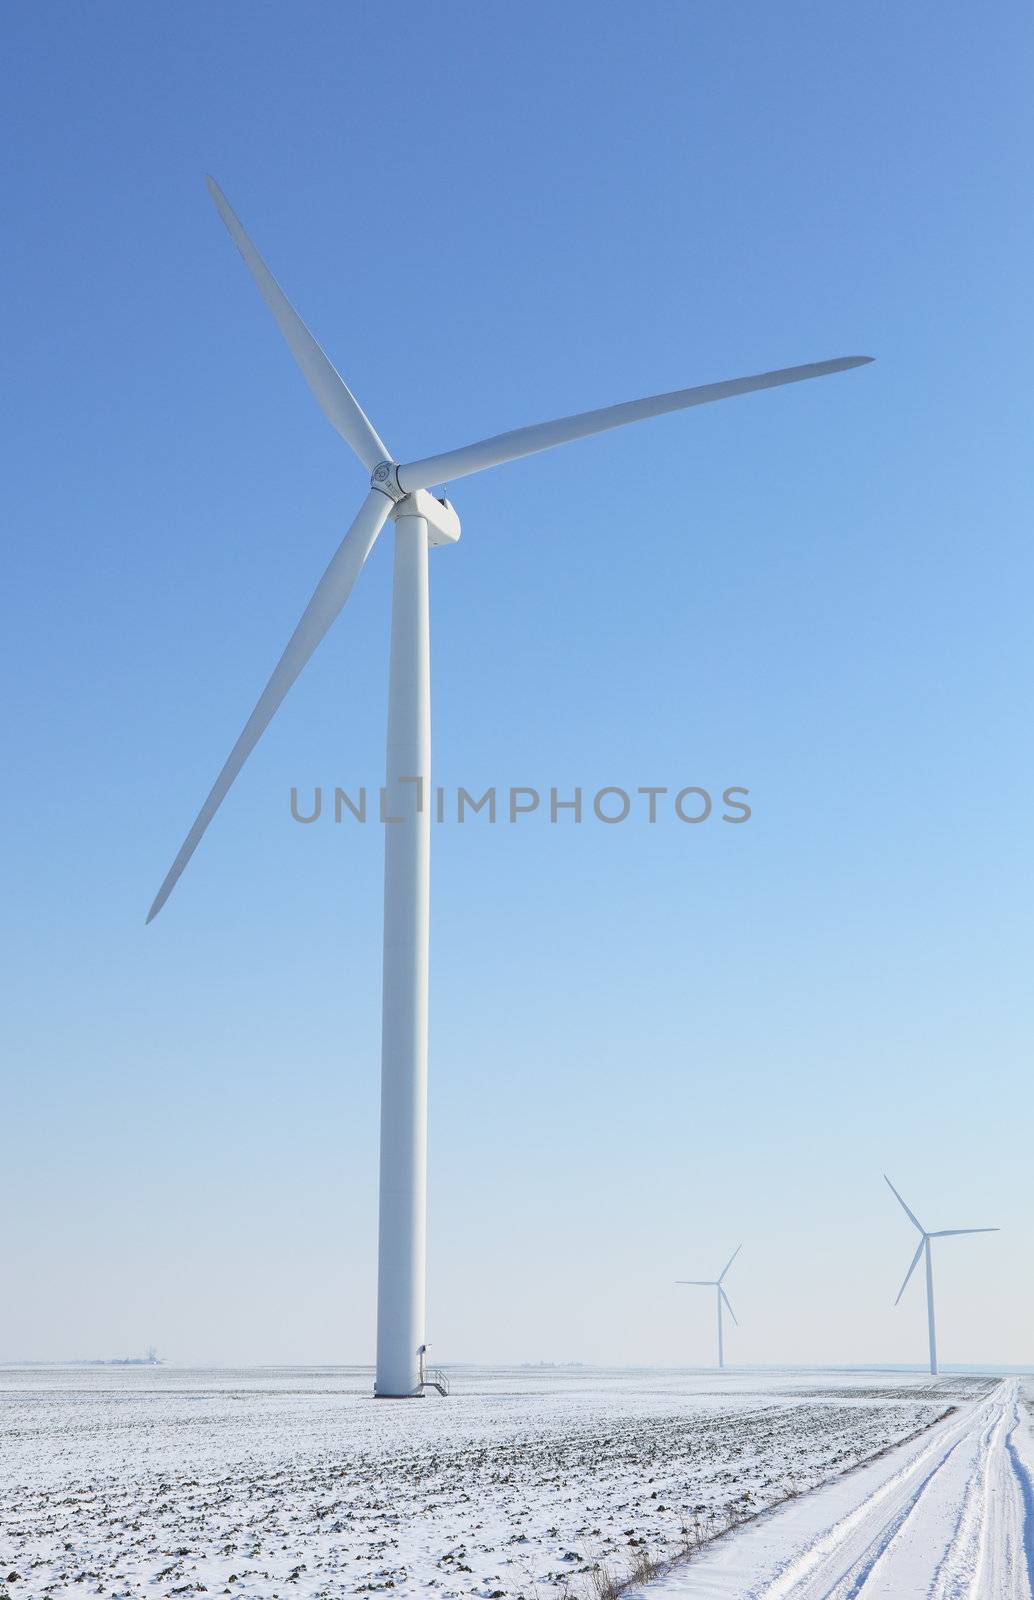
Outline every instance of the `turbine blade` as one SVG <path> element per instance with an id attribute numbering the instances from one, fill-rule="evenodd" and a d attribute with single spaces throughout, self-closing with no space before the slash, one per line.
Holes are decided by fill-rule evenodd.
<path id="1" fill-rule="evenodd" d="M 920 1242 L 898 1294 L 894 1302 L 895 1306 L 899 1303 L 909 1280 L 913 1272 L 921 1257 L 925 1244 L 925 1236 Z"/>
<path id="2" fill-rule="evenodd" d="M 740 1243 L 736 1248 L 720 1275 L 717 1281 L 720 1285 L 742 1247 Z"/>
<path id="3" fill-rule="evenodd" d="M 390 454 L 351 392 L 293 308 L 260 256 L 215 180 L 209 175 L 207 186 L 218 211 L 255 281 L 312 393 L 331 423 L 371 473 L 380 462 L 390 458 Z"/>
<path id="4" fill-rule="evenodd" d="M 408 492 L 453 480 L 519 458 L 638 421 L 754 391 L 779 386 L 846 370 L 872 361 L 872 357 L 846 357 L 824 362 L 809 364 L 653 396 L 507 432 L 440 455 L 410 463 L 398 469 L 399 483 Z"/>
<path id="5" fill-rule="evenodd" d="M 735 1324 L 738 1326 L 738 1322 L 728 1297 L 723 1288 L 720 1288 L 719 1292 Z"/>
<path id="6" fill-rule="evenodd" d="M 367 557 L 391 509 L 391 501 L 379 491 L 371 491 L 323 575 L 282 656 L 186 838 L 145 919 L 149 924 L 162 908 L 242 766 L 288 692 L 346 602 Z"/>
<path id="7" fill-rule="evenodd" d="M 942 1237 L 991 1232 L 992 1231 L 1002 1231 L 998 1227 L 984 1227 L 982 1228 L 975 1228 L 944 1230 L 940 1230 L 930 1234 L 930 1237 Z"/>
<path id="8" fill-rule="evenodd" d="M 676 1280 L 676 1283 L 685 1286 L 700 1286 L 717 1287 L 716 1280 Z"/>
<path id="9" fill-rule="evenodd" d="M 915 1215 L 907 1205 L 890 1180 L 888 1176 L 884 1174 L 885 1180 L 905 1212 L 910 1219 L 920 1232 L 925 1234 L 926 1231 Z"/>

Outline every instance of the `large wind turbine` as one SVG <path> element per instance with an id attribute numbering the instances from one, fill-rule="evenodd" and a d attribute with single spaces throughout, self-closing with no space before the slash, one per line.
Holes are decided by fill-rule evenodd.
<path id="1" fill-rule="evenodd" d="M 930 1371 L 932 1375 L 938 1374 L 932 1264 L 931 1240 L 935 1238 L 999 1231 L 998 1228 L 975 1228 L 927 1231 L 907 1205 L 886 1174 L 885 1180 L 904 1211 L 921 1235 L 920 1241 L 895 1301 L 895 1307 L 899 1303 L 909 1280 L 921 1257 L 925 1254 L 926 1296 L 928 1324 Z"/>
<path id="2" fill-rule="evenodd" d="M 723 1287 L 723 1280 L 743 1245 L 741 1243 L 737 1248 L 716 1280 L 675 1280 L 679 1284 L 685 1286 L 701 1286 L 714 1287 L 716 1294 L 717 1344 L 718 1359 L 717 1363 L 719 1370 L 724 1369 L 723 1304 L 738 1327 L 738 1322 L 730 1302 Z"/>
<path id="3" fill-rule="evenodd" d="M 268 271 L 218 186 L 208 179 L 212 198 L 319 405 L 370 474 L 370 491 L 321 580 L 154 900 L 147 921 L 161 909 L 257 740 L 349 597 L 370 550 L 388 519 L 395 525 L 385 815 L 403 819 L 385 828 L 381 1140 L 376 1394 L 399 1397 L 421 1394 L 419 1348 L 425 1343 L 426 1123 L 430 813 L 430 747 L 428 546 L 456 543 L 461 529 L 451 503 L 428 492 L 431 486 L 639 420 L 747 393 L 847 370 L 872 358 L 851 356 L 677 391 L 507 432 L 427 459 L 400 466 Z M 667 466 L 666 481 L 677 482 L 677 467 Z"/>

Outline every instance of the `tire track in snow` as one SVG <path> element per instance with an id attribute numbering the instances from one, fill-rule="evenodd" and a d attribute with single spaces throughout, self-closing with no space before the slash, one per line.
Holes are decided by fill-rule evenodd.
<path id="1" fill-rule="evenodd" d="M 748 1590 L 743 1600 L 824 1600 L 850 1575 L 841 1568 L 830 1589 L 830 1571 L 875 1523 L 879 1533 L 869 1536 L 864 1549 L 872 1554 L 867 1569 L 871 1570 L 881 1549 L 887 1545 L 915 1507 L 929 1485 L 973 1430 L 974 1415 L 967 1414 L 940 1433 L 853 1509 L 805 1548 L 790 1558 L 774 1580 L 764 1581 Z"/>
<path id="2" fill-rule="evenodd" d="M 1019 1405 L 1017 1400 L 1014 1422 L 1006 1437 L 1006 1446 L 1010 1463 L 1019 1490 L 1023 1512 L 1022 1546 L 1026 1568 L 1027 1583 L 1032 1595 L 1034 1595 L 1034 1486 L 1031 1475 L 1018 1450 L 1014 1437 L 1021 1424 Z"/>
<path id="3" fill-rule="evenodd" d="M 872 1468 L 854 1490 L 845 1478 L 772 1514 L 657 1586 L 657 1600 L 664 1594 L 719 1600 L 940 1600 L 1034 1600 L 1034 1443 L 1020 1414 L 1018 1383 L 1003 1379 L 986 1398 L 937 1428 L 922 1446 L 888 1462 L 882 1479 Z"/>
<path id="4" fill-rule="evenodd" d="M 958 1579 L 954 1592 L 962 1596 L 994 1595 L 1001 1600 L 1027 1600 L 1029 1591 L 1015 1557 L 1022 1540 L 1022 1506 L 1016 1493 L 1015 1481 L 1009 1466 L 1005 1446 L 1011 1416 L 1016 1414 L 1016 1392 L 1010 1391 L 1007 1402 L 1003 1405 L 992 1451 L 982 1478 L 981 1522 L 975 1562 L 967 1572 L 966 1551 L 953 1548 L 949 1553 L 947 1566 L 957 1569 Z"/>
<path id="5" fill-rule="evenodd" d="M 1012 1477 L 1013 1503 L 1016 1525 L 1012 1551 L 1013 1563 L 1026 1580 L 1026 1591 L 1016 1584 L 1016 1592 L 1034 1595 L 1034 1487 L 1028 1467 L 1016 1445 L 1016 1433 L 1021 1428 L 1020 1399 L 1015 1394 L 1012 1411 L 1012 1425 L 1005 1435 L 1005 1446 L 1002 1474 L 1006 1477 Z"/>
<path id="6" fill-rule="evenodd" d="M 988 1499 L 990 1491 L 989 1478 L 995 1457 L 995 1440 L 1001 1448 L 1001 1437 L 1007 1417 L 1007 1409 L 1003 1406 L 992 1414 L 981 1435 L 977 1469 L 970 1476 L 964 1487 L 963 1501 L 955 1526 L 954 1537 L 950 1539 L 936 1567 L 930 1587 L 931 1600 L 963 1600 L 973 1591 L 980 1565 L 986 1532 Z"/>
<path id="7" fill-rule="evenodd" d="M 943 1433 L 803 1549 L 794 1552 L 778 1572 L 742 1589 L 743 1600 L 895 1600 L 904 1594 L 929 1596 L 929 1600 L 1031 1600 L 1034 1595 L 1034 1481 L 1014 1438 L 1021 1423 L 1016 1383 L 1002 1382 L 992 1396 Z"/>
<path id="8" fill-rule="evenodd" d="M 913 1557 L 916 1545 L 927 1550 L 929 1560 L 937 1560 L 937 1544 L 942 1538 L 946 1542 L 928 1591 L 932 1600 L 963 1600 L 977 1556 L 983 1527 L 984 1483 L 994 1437 L 1001 1424 L 1001 1413 L 993 1410 L 979 1427 L 967 1432 L 929 1473 L 917 1492 L 877 1535 L 869 1549 L 825 1594 L 822 1600 L 855 1600 L 855 1596 L 896 1593 L 898 1569 Z M 949 1556 L 961 1546 L 965 1551 L 961 1563 L 949 1561 Z M 976 1458 L 973 1468 L 967 1465 L 975 1444 Z M 940 1517 L 930 1502 L 940 1500 Z"/>

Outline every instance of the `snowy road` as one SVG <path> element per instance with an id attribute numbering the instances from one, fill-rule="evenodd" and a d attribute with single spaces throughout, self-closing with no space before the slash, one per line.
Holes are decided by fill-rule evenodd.
<path id="1" fill-rule="evenodd" d="M 688 1600 L 902 1600 L 919 1596 L 935 1600 L 1031 1600 L 1034 1595 L 1034 1444 L 1030 1410 L 1015 1380 L 1005 1380 L 985 1400 L 967 1405 L 915 1442 L 717 1543 L 648 1589 L 650 1597 L 681 1596 Z"/>

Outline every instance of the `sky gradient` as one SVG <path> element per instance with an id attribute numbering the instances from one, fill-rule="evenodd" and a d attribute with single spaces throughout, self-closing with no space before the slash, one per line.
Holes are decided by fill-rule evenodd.
<path id="1" fill-rule="evenodd" d="M 146 907 L 365 489 L 363 471 L 314 406 L 204 190 L 211 170 L 287 292 L 398 457 L 410 459 L 547 417 L 783 365 L 867 352 L 870 368 L 643 424 L 456 484 L 463 540 L 431 561 L 435 780 L 445 786 L 749 788 L 749 824 L 593 823 L 442 824 L 433 837 L 430 1332 L 438 1360 L 709 1361 L 712 1306 L 674 1279 L 711 1276 L 738 1242 L 730 1362 L 921 1361 L 926 1327 L 918 1281 L 892 1310 L 914 1237 L 880 1176 L 885 1169 L 929 1228 L 999 1224 L 1001 1234 L 942 1242 L 936 1260 L 942 1362 L 1034 1361 L 1031 1130 L 1030 390 L 1034 21 L 1026 4 L 937 6 L 492 4 L 68 6 L 16 2 L 4 7 L 7 410 L 5 669 L 3 1139 L 2 1358 L 116 1355 L 148 1345 L 187 1362 L 362 1361 L 373 1357 L 382 838 L 376 826 L 293 823 L 289 792 L 380 782 L 386 701 L 391 539 L 379 543 L 348 607 L 264 738 L 161 917 L 145 931 Z"/>

